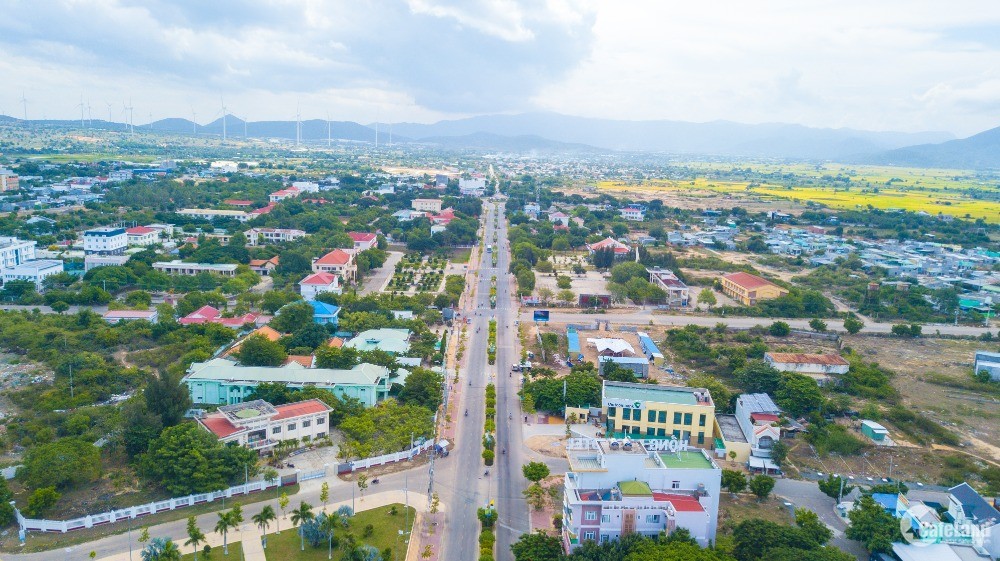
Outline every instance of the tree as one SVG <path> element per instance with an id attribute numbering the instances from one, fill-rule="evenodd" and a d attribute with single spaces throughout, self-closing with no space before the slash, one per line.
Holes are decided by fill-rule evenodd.
<path id="1" fill-rule="evenodd" d="M 368 487 L 368 478 L 366 474 L 363 473 L 359 474 L 356 482 L 360 492 L 361 496 L 361 500 L 363 501 L 365 491 Z"/>
<path id="2" fill-rule="evenodd" d="M 789 450 L 788 445 L 783 440 L 779 440 L 773 444 L 771 451 L 771 459 L 779 466 L 783 465 L 787 457 Z"/>
<path id="3" fill-rule="evenodd" d="M 301 547 L 301 551 L 304 551 L 304 535 L 300 526 L 302 524 L 316 518 L 312 511 L 312 506 L 302 501 L 298 509 L 293 509 L 291 520 L 294 527 L 299 527 L 299 531 Z"/>
<path id="4" fill-rule="evenodd" d="M 576 299 L 575 293 L 571 290 L 565 289 L 567 290 L 560 290 L 557 297 L 561 301 L 567 303 L 571 303 Z"/>
<path id="5" fill-rule="evenodd" d="M 50 308 L 57 313 L 61 315 L 68 310 L 70 306 L 66 302 L 62 301 L 56 301 L 51 304 Z"/>
<path id="6" fill-rule="evenodd" d="M 813 318 L 815 319 L 810 320 L 809 324 L 810 328 L 817 332 L 825 332 L 827 329 L 827 324 L 822 320 L 818 318 Z"/>
<path id="7" fill-rule="evenodd" d="M 402 403 L 422 406 L 433 411 L 437 409 L 442 400 L 442 387 L 443 379 L 441 375 L 431 370 L 422 368 L 414 368 L 405 381 L 403 388 L 399 394 L 399 399 Z"/>
<path id="8" fill-rule="evenodd" d="M 572 283 L 572 279 L 568 276 L 563 275 L 559 275 L 556 280 L 558 289 L 567 289 L 571 288 Z"/>
<path id="9" fill-rule="evenodd" d="M 181 557 L 180 551 L 176 544 L 171 540 L 162 538 L 155 538 L 140 552 L 140 558 L 144 561 L 180 561 Z"/>
<path id="10" fill-rule="evenodd" d="M 765 393 L 772 394 L 779 388 L 782 378 L 780 372 L 762 360 L 751 360 L 745 366 L 735 371 L 734 375 L 738 383 L 749 393 Z"/>
<path id="11" fill-rule="evenodd" d="M 773 336 L 778 337 L 784 337 L 790 335 L 790 327 L 788 323 L 781 321 L 776 321 L 771 324 L 768 329 L 769 333 Z"/>
<path id="12" fill-rule="evenodd" d="M 262 543 L 265 549 L 267 546 L 267 530 L 271 522 L 276 520 L 276 514 L 273 507 L 269 505 L 265 505 L 258 514 L 256 514 L 251 517 L 253 522 L 261 531 L 264 538 Z"/>
<path id="13" fill-rule="evenodd" d="M 832 537 L 832 532 L 819 518 L 816 512 L 810 510 L 805 508 L 795 508 L 795 524 L 808 535 L 819 545 L 825 545 Z"/>
<path id="14" fill-rule="evenodd" d="M 268 338 L 261 334 L 255 334 L 249 336 L 242 341 L 236 354 L 241 364 L 247 366 L 280 366 L 287 359 L 287 354 L 281 344 Z"/>
<path id="15" fill-rule="evenodd" d="M 184 543 L 184 545 L 191 546 L 193 547 L 194 560 L 197 561 L 197 557 L 199 545 L 206 541 L 206 536 L 197 525 L 195 516 L 190 516 L 187 520 L 187 529 L 186 529 L 188 538 Z"/>
<path id="16" fill-rule="evenodd" d="M 846 537 L 862 542 L 868 551 L 874 553 L 878 552 L 887 553 L 892 550 L 892 543 L 902 540 L 900 525 L 897 520 L 870 497 L 866 495 L 861 498 L 849 514 L 850 524 L 846 532 Z"/>
<path id="17" fill-rule="evenodd" d="M 558 538 L 544 534 L 540 532 L 532 532 L 521 536 L 517 542 L 513 543 L 510 547 L 516 561 L 559 561 L 562 557 L 562 545 Z"/>
<path id="18" fill-rule="evenodd" d="M 224 544 L 224 555 L 228 555 L 228 532 L 232 529 L 237 529 L 239 523 L 235 521 L 232 511 L 231 511 L 217 513 L 218 519 L 214 531 L 223 536 Z"/>
<path id="19" fill-rule="evenodd" d="M 477 517 L 480 521 L 483 529 L 488 529 L 493 527 L 497 519 L 497 513 L 495 509 L 479 507 L 477 511 Z"/>
<path id="20" fill-rule="evenodd" d="M 251 475 L 256 473 L 257 454 L 252 450 L 238 446 L 224 446 L 211 434 L 201 429 L 195 423 L 185 423 L 165 429 L 159 437 L 150 443 L 149 451 L 141 457 L 140 466 L 143 474 L 161 485 L 176 496 L 214 491 L 224 489 L 238 478 L 243 479 L 246 467 Z"/>
<path id="21" fill-rule="evenodd" d="M 122 415 L 123 419 L 121 437 L 126 452 L 131 459 L 148 450 L 148 444 L 162 432 L 162 425 L 161 416 L 149 410 L 144 399 L 130 399 L 123 407 Z"/>
<path id="22" fill-rule="evenodd" d="M 864 326 L 864 322 L 860 320 L 857 316 L 852 313 L 845 318 L 843 324 L 846 331 L 850 334 L 856 334 L 861 331 Z"/>
<path id="23" fill-rule="evenodd" d="M 625 284 L 633 278 L 639 278 L 645 280 L 650 276 L 643 264 L 632 261 L 628 261 L 613 266 L 610 271 L 611 281 L 621 284 Z"/>
<path id="24" fill-rule="evenodd" d="M 285 517 L 285 511 L 289 504 L 290 500 L 286 492 L 282 492 L 278 500 L 279 507 L 282 512 L 282 517 Z M 277 526 L 276 530 L 280 533 L 280 519 L 276 521 Z"/>
<path id="25" fill-rule="evenodd" d="M 783 410 L 796 417 L 808 414 L 819 409 L 825 400 L 815 380 L 805 375 L 792 372 L 781 373 L 779 387 L 775 393 L 776 400 Z"/>
<path id="26" fill-rule="evenodd" d="M 760 499 L 766 498 L 771 492 L 775 485 L 775 481 L 772 477 L 765 475 L 757 475 L 750 479 L 748 486 L 751 492 Z"/>
<path id="27" fill-rule="evenodd" d="M 323 511 L 325 514 L 327 504 L 329 497 L 329 483 L 325 481 L 321 486 L 320 499 L 323 504 Z"/>
<path id="28" fill-rule="evenodd" d="M 165 427 L 171 427 L 178 424 L 182 420 L 185 413 L 190 407 L 191 403 L 189 390 L 186 384 L 180 383 L 180 376 L 164 372 L 158 377 L 152 377 L 143 393 L 147 409 L 160 417 L 161 425 Z"/>
<path id="29" fill-rule="evenodd" d="M 522 472 L 525 478 L 531 482 L 536 483 L 549 476 L 550 471 L 547 465 L 541 462 L 530 462 L 522 466 Z"/>
<path id="30" fill-rule="evenodd" d="M 846 484 L 846 482 L 839 477 L 832 475 L 828 475 L 827 479 L 818 481 L 819 489 L 828 496 L 836 500 L 839 500 L 841 496 L 847 495 L 852 491 L 854 487 Z M 840 488 L 843 483 L 843 489 Z"/>
<path id="31" fill-rule="evenodd" d="M 29 516 L 37 518 L 41 518 L 48 510 L 55 506 L 62 495 L 56 491 L 55 487 L 51 486 L 36 489 L 29 497 L 26 510 Z"/>
<path id="32" fill-rule="evenodd" d="M 711 288 L 703 288 L 699 293 L 697 300 L 698 304 L 705 304 L 710 309 L 717 304 L 717 299 L 714 293 Z"/>
<path id="33" fill-rule="evenodd" d="M 64 488 L 97 480 L 101 474 L 100 449 L 90 442 L 77 438 L 64 438 L 56 441 L 38 445 L 29 449 L 25 456 L 22 468 L 18 470 L 17 476 L 29 487 L 36 489 L 46 487 Z"/>
<path id="34" fill-rule="evenodd" d="M 768 553 L 773 549 L 789 547 L 801 550 L 810 550 L 815 548 L 817 544 L 799 528 L 792 526 L 788 526 L 757 518 L 752 518 L 740 522 L 733 530 L 734 547 L 732 552 L 737 561 L 756 561 L 769 558 Z"/>
<path id="35" fill-rule="evenodd" d="M 747 480 L 745 475 L 742 471 L 724 469 L 722 472 L 721 482 L 721 486 L 725 488 L 730 492 L 734 494 L 741 493 L 747 487 Z"/>
<path id="36" fill-rule="evenodd" d="M 540 299 L 543 304 L 548 304 L 552 300 L 555 295 L 554 291 L 552 289 L 543 286 L 538 288 L 537 293 Z"/>
<path id="37" fill-rule="evenodd" d="M 345 522 L 344 518 L 337 512 L 330 514 L 323 513 L 320 525 L 320 530 L 326 534 L 328 543 L 328 559 L 332 559 L 332 548 L 335 529 Z"/>
<path id="38" fill-rule="evenodd" d="M 294 302 L 286 305 L 280 309 L 278 313 L 269 325 L 281 333 L 291 333 L 313 322 L 313 318 L 314 310 L 311 304 L 304 302 Z"/>

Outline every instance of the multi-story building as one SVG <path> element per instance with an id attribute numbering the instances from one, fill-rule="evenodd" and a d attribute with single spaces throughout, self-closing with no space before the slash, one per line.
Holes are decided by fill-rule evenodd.
<path id="1" fill-rule="evenodd" d="M 340 277 L 336 274 L 324 272 L 310 274 L 299 281 L 300 293 L 305 300 L 314 300 L 318 294 L 329 293 L 339 294 L 343 291 L 340 282 Z"/>
<path id="2" fill-rule="evenodd" d="M 204 272 L 216 274 L 223 276 L 236 276 L 237 264 L 188 263 L 178 260 L 174 260 L 167 262 L 157 262 L 152 265 L 153 269 L 172 275 L 177 275 L 194 276 Z"/>
<path id="3" fill-rule="evenodd" d="M 751 470 L 768 472 L 779 471 L 779 467 L 769 460 L 772 454 L 772 448 L 780 440 L 781 434 L 778 424 L 780 419 L 781 411 L 766 392 L 755 394 L 742 394 L 737 399 L 735 411 L 735 417 L 749 445 L 749 466 Z M 736 460 L 741 461 L 742 457 Z"/>
<path id="4" fill-rule="evenodd" d="M 442 201 L 439 199 L 414 199 L 411 203 L 411 209 L 418 211 L 438 213 L 442 208 Z"/>
<path id="5" fill-rule="evenodd" d="M 297 229 L 273 228 L 251 228 L 245 232 L 248 246 L 265 245 L 275 243 L 280 243 L 292 241 L 305 237 L 307 235 L 305 231 Z"/>
<path id="6" fill-rule="evenodd" d="M 335 249 L 317 259 L 314 259 L 312 263 L 312 270 L 316 273 L 324 272 L 338 275 L 346 282 L 353 282 L 355 278 L 356 266 L 353 253 L 339 249 Z"/>
<path id="7" fill-rule="evenodd" d="M 777 298 L 788 294 L 788 291 L 758 276 L 744 272 L 737 272 L 721 276 L 723 292 L 728 296 L 747 306 L 753 306 L 759 301 Z"/>
<path id="8" fill-rule="evenodd" d="M 351 238 L 353 242 L 353 247 L 356 252 L 364 251 L 375 247 L 377 240 L 377 234 L 373 233 L 355 232 L 348 232 L 348 234 Z"/>
<path id="9" fill-rule="evenodd" d="M 61 260 L 40 259 L 31 260 L 25 261 L 11 268 L 5 268 L 2 270 L 3 280 L 4 284 L 14 281 L 26 281 L 34 283 L 38 291 L 43 290 L 43 283 L 44 279 L 50 276 L 64 272 L 63 263 Z"/>
<path id="10" fill-rule="evenodd" d="M 160 230 L 144 226 L 138 226 L 126 229 L 127 239 L 127 245 L 134 247 L 136 246 L 143 247 L 156 244 L 160 241 Z"/>
<path id="11" fill-rule="evenodd" d="M 279 190 L 274 192 L 269 195 L 269 202 L 276 203 L 289 198 L 293 198 L 297 197 L 301 194 L 300 190 L 294 187 L 291 187 Z"/>
<path id="12" fill-rule="evenodd" d="M 605 381 L 602 390 L 602 408 L 606 416 L 606 428 L 608 436 L 654 439 L 676 438 L 700 447 L 711 446 L 715 422 L 715 406 L 709 391 L 702 388 Z"/>
<path id="13" fill-rule="evenodd" d="M 570 470 L 564 478 L 562 541 L 567 553 L 586 541 L 606 543 L 630 534 L 654 536 L 684 528 L 702 547 L 715 541 L 721 481 L 721 469 L 704 450 L 690 448 L 682 441 L 661 441 L 662 446 L 631 440 L 571 439 L 567 447 Z"/>
<path id="14" fill-rule="evenodd" d="M 187 208 L 177 211 L 177 214 L 208 220 L 230 219 L 234 219 L 240 222 L 245 222 L 254 216 L 240 210 L 225 210 Z"/>
<path id="15" fill-rule="evenodd" d="M 483 178 L 475 178 L 469 179 L 459 178 L 459 190 L 461 195 L 480 197 L 484 195 L 486 187 L 486 180 Z"/>
<path id="16" fill-rule="evenodd" d="M 15 237 L 0 237 L 0 268 L 11 268 L 27 261 L 35 259 L 36 255 L 35 249 L 36 245 L 36 241 L 21 240 Z"/>
<path id="17" fill-rule="evenodd" d="M 650 282 L 664 291 L 666 295 L 665 305 L 672 307 L 687 307 L 690 301 L 690 288 L 682 281 L 671 270 L 658 269 L 647 269 L 647 272 L 650 276 Z"/>
<path id="18" fill-rule="evenodd" d="M 275 406 L 263 400 L 257 400 L 219 407 L 216 412 L 196 419 L 201 426 L 211 432 L 224 444 L 232 443 L 263 452 L 269 450 L 282 441 L 295 440 L 301 443 L 307 443 L 313 440 L 327 437 L 329 433 L 329 414 L 332 408 L 317 398 Z"/>
<path id="19" fill-rule="evenodd" d="M 230 404 L 241 403 L 261 383 L 281 383 L 293 388 L 316 387 L 330 392 L 342 398 L 351 397 L 358 399 L 364 406 L 369 407 L 386 398 L 391 385 L 389 370 L 385 367 L 364 363 L 349 369 L 308 368 L 296 362 L 291 362 L 280 367 L 257 367 L 243 366 L 223 358 L 216 358 L 205 362 L 193 363 L 182 380 L 188 387 L 192 402 L 196 404 Z"/>
<path id="20" fill-rule="evenodd" d="M 13 191 L 19 189 L 19 176 L 9 169 L 0 167 L 0 191 Z"/>
<path id="21" fill-rule="evenodd" d="M 119 227 L 102 227 L 85 231 L 83 236 L 84 242 L 84 249 L 86 254 L 109 255 L 119 255 L 124 253 L 128 245 L 128 236 L 125 228 Z"/>
<path id="22" fill-rule="evenodd" d="M 84 271 L 87 272 L 94 268 L 102 266 L 121 266 L 128 262 L 130 255 L 85 255 L 84 260 Z"/>
<path id="23" fill-rule="evenodd" d="M 644 221 L 644 216 L 645 210 L 642 206 L 634 205 L 630 205 L 620 210 L 620 214 L 625 220 L 641 222 Z"/>

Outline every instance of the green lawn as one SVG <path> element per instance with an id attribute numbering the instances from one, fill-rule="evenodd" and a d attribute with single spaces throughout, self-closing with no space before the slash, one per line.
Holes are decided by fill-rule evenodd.
<path id="1" fill-rule="evenodd" d="M 209 557 L 206 557 L 201 550 L 199 550 L 198 561 L 226 561 L 230 560 L 235 561 L 242 561 L 242 546 L 240 542 L 230 542 L 228 548 L 229 554 L 224 556 L 222 546 L 212 548 Z M 194 553 L 189 553 L 182 556 L 181 561 L 194 561 Z M 183 539 L 180 545 L 182 551 L 189 551 L 191 546 L 183 546 Z M 233 534 L 238 538 L 238 532 Z"/>
<path id="2" fill-rule="evenodd" d="M 354 534 L 358 544 L 365 544 L 373 546 L 381 552 L 387 548 L 396 548 L 398 537 L 399 556 L 401 560 L 405 555 L 407 545 L 404 541 L 405 536 L 399 536 L 398 531 L 402 529 L 407 518 L 402 503 L 360 512 L 350 519 L 348 528 L 336 532 L 335 537 L 342 543 L 348 533 Z M 265 551 L 267 561 L 322 561 L 327 559 L 328 549 L 326 544 L 319 548 L 313 548 L 307 542 L 305 551 L 300 551 L 300 539 L 295 529 L 284 528 L 281 534 L 268 534 L 268 547 Z M 373 526 L 373 533 L 368 537 L 363 537 L 364 528 L 369 524 Z M 412 528 L 414 510 L 411 506 L 408 519 Z M 399 512 L 394 516 L 389 515 L 388 511 L 394 505 Z M 342 551 L 335 551 L 334 555 L 337 560 L 343 555 Z"/>
<path id="3" fill-rule="evenodd" d="M 471 253 L 471 249 L 458 249 L 453 252 L 449 260 L 454 263 L 468 263 Z"/>

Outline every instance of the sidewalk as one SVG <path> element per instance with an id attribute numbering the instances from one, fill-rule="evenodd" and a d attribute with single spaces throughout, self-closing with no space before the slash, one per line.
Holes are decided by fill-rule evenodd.
<path id="1" fill-rule="evenodd" d="M 244 545 L 244 554 L 246 561 L 266 561 L 259 528 L 247 518 L 239 529 L 230 532 L 228 541 L 229 545 L 240 542 Z M 406 494 L 402 491 L 389 491 L 366 495 L 362 502 L 360 498 L 355 501 L 356 512 L 360 512 L 396 503 L 406 504 Z M 214 532 L 209 528 L 200 528 L 207 536 L 206 543 L 213 548 L 213 558 L 222 553 L 215 554 L 217 549 L 220 553 L 223 543 L 222 536 Z M 426 512 L 428 506 L 426 496 L 417 492 L 409 494 L 409 505 L 419 513 Z M 100 561 L 129 561 L 129 552 L 125 551 L 114 555 L 103 557 Z M 191 553 L 192 547 L 182 545 L 187 538 L 175 536 L 174 541 L 181 549 L 183 554 Z M 351 506 L 351 500 L 329 503 L 327 510 L 331 513 L 341 506 Z M 288 515 L 280 519 L 282 531 L 291 529 L 292 525 Z M 140 548 L 137 544 L 133 552 L 133 561 L 140 559 Z M 152 536 L 158 536 L 155 526 L 149 530 Z M 269 531 L 269 535 L 274 534 L 275 528 L 273 524 Z M 439 506 L 440 513 L 445 511 L 445 504 Z M 86 551 L 84 545 L 77 548 L 81 551 Z M 322 509 L 316 508 L 317 513 Z"/>

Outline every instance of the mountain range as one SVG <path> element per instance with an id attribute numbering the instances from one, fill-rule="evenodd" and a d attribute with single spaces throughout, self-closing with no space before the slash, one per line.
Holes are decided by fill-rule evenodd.
<path id="1" fill-rule="evenodd" d="M 470 149 L 507 152 L 589 153 L 621 151 L 732 158 L 761 158 L 967 169 L 1000 169 L 1000 127 L 963 139 L 956 139 L 951 133 L 934 131 L 909 133 L 820 128 L 781 123 L 747 124 L 724 121 L 701 123 L 662 120 L 632 121 L 586 118 L 550 113 L 525 113 L 510 115 L 488 115 L 441 121 L 432 124 L 402 123 L 365 125 L 350 121 L 307 120 L 300 123 L 299 138 L 313 144 L 327 139 L 373 143 L 414 143 L 453 149 Z M 230 115 L 225 118 L 226 135 L 232 137 L 296 139 L 295 121 L 245 121 Z M 141 125 L 141 129 L 185 134 L 223 135 L 223 118 L 198 126 L 188 119 L 171 118 Z M 79 126 L 77 121 L 32 121 L 46 125 Z M 122 128 L 123 124 L 94 121 L 96 128 Z M 0 116 L 0 122 L 20 122 L 16 118 Z"/>

